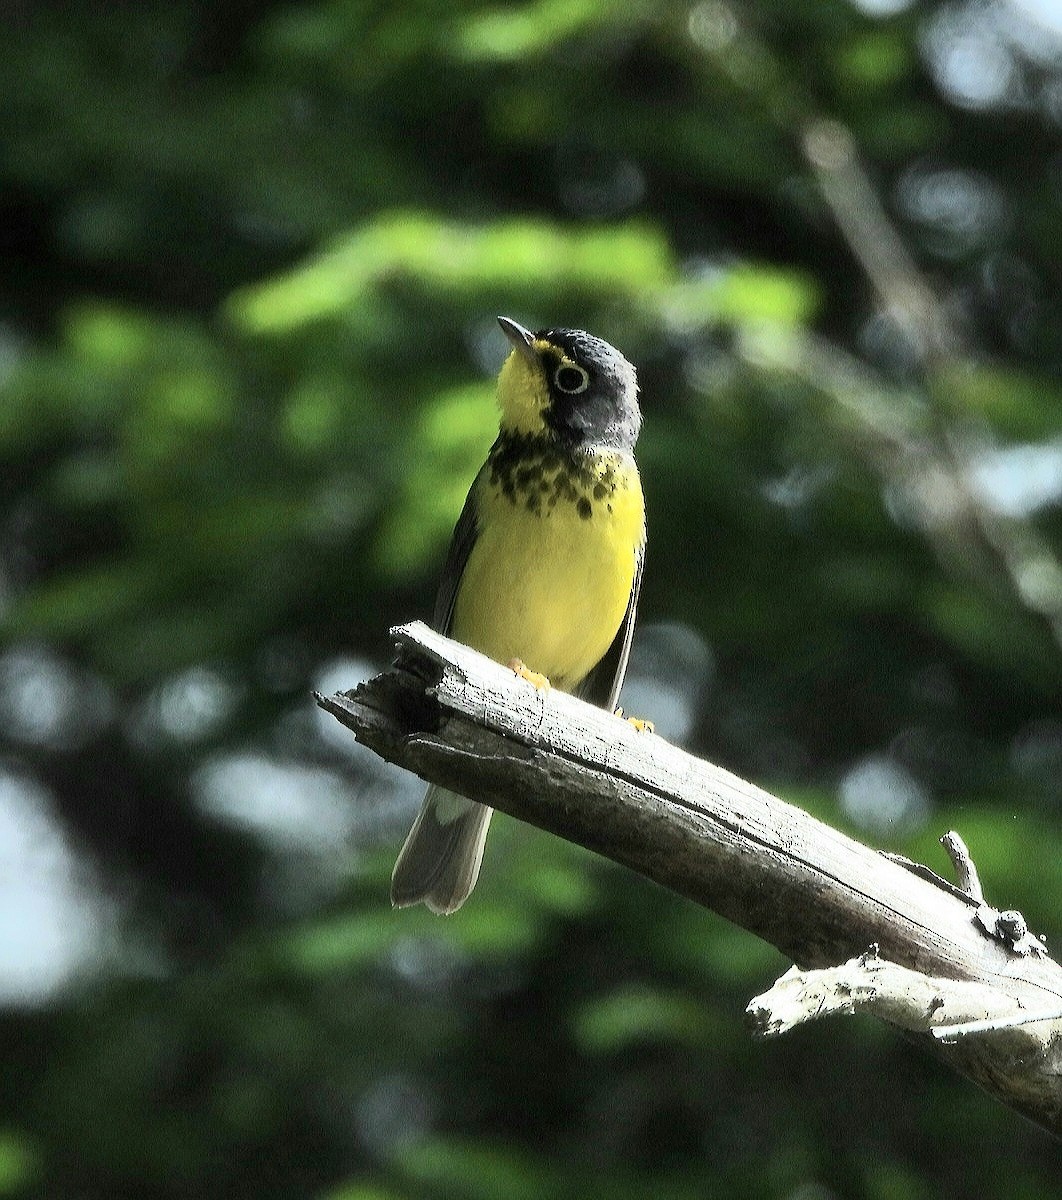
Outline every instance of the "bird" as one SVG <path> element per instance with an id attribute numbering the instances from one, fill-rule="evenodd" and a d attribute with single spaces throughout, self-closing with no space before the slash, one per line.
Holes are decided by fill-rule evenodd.
<path id="1" fill-rule="evenodd" d="M 604 700 L 615 713 L 630 651 L 641 584 L 646 543 L 645 504 L 634 451 L 641 424 L 635 367 L 609 343 L 582 330 L 550 327 L 534 333 L 508 317 L 497 318 L 511 348 L 498 376 L 499 433 L 471 487 L 455 528 L 443 570 L 433 618 L 433 627 L 514 670 L 535 684 Z M 397 909 L 423 902 L 432 913 L 448 915 L 458 911 L 477 883 L 492 808 L 432 784 L 397 858 L 391 881 L 391 902 Z"/>

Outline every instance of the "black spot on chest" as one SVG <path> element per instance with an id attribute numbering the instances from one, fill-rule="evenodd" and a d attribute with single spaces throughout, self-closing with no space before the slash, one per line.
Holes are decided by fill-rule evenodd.
<path id="1" fill-rule="evenodd" d="M 588 520 L 593 514 L 593 501 L 610 501 L 619 485 L 616 463 L 588 453 L 569 452 L 544 439 L 527 435 L 503 434 L 497 440 L 488 457 L 486 475 L 487 484 L 515 507 L 522 507 L 533 514 L 548 516 L 560 505 L 572 505 L 581 519 Z"/>

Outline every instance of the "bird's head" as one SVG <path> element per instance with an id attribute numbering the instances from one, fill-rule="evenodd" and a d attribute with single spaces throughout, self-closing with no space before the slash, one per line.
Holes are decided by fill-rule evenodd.
<path id="1" fill-rule="evenodd" d="M 634 447 L 641 424 L 635 369 L 617 350 L 604 341 L 581 330 L 548 329 L 533 333 L 505 316 L 497 320 L 514 348 L 503 365 L 498 385 L 502 430 L 555 440 L 571 448 L 591 446 L 630 452 Z"/>

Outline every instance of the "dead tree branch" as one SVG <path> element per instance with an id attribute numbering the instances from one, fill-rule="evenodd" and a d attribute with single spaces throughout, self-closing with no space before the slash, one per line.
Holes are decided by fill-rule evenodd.
<path id="1" fill-rule="evenodd" d="M 799 965 L 749 1007 L 760 1032 L 776 1032 L 824 1011 L 865 1009 L 918 1035 L 954 1068 L 1046 1129 L 1062 1137 L 1062 970 L 1038 940 L 1014 926 L 1015 913 L 999 913 L 974 896 L 915 865 L 874 851 L 763 790 L 559 691 L 541 692 L 503 667 L 417 623 L 394 630 L 400 652 L 395 667 L 349 693 L 316 699 L 363 742 L 389 761 L 613 859 L 771 942 Z"/>

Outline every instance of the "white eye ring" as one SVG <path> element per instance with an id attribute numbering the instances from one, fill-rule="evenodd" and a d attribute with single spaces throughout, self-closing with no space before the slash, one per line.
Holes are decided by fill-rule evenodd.
<path id="1" fill-rule="evenodd" d="M 562 363 L 554 372 L 553 381 L 556 387 L 563 393 L 572 395 L 584 392 L 589 387 L 589 374 L 584 368 L 570 363 Z"/>

